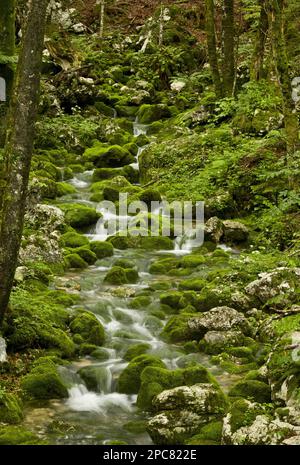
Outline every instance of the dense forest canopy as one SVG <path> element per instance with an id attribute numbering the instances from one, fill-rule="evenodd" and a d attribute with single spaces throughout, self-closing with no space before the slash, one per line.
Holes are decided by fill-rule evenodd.
<path id="1" fill-rule="evenodd" d="M 1 0 L 0 11 L 0 445 L 42 444 L 157 445 L 291 445 L 300 443 L 300 212 L 300 147 L 299 136 L 300 94 L 300 3 L 295 0 L 42 0 Z"/>

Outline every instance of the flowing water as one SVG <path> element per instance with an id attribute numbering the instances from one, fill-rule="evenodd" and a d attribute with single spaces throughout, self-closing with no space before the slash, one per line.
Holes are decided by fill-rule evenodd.
<path id="1" fill-rule="evenodd" d="M 100 265 L 94 265 L 83 271 L 71 271 L 63 278 L 58 278 L 56 284 L 57 288 L 71 286 L 80 289 L 81 300 L 86 309 L 94 313 L 105 328 L 106 341 L 102 351 L 101 361 L 89 356 L 82 357 L 71 364 L 60 368 L 61 374 L 69 387 L 69 399 L 28 406 L 25 424 L 32 430 L 47 438 L 52 444 L 105 444 L 112 441 L 125 441 L 130 444 L 151 444 L 151 440 L 147 433 L 133 433 L 128 431 L 125 424 L 148 419 L 146 415 L 135 407 L 136 396 L 130 396 L 116 392 L 116 384 L 119 374 L 128 365 L 123 356 L 129 347 L 138 343 L 148 343 L 151 347 L 149 353 L 160 357 L 170 369 L 183 368 L 193 361 L 198 362 L 208 367 L 226 391 L 236 378 L 223 372 L 217 367 L 212 365 L 208 356 L 199 353 L 186 355 L 178 346 L 162 342 L 160 335 L 164 323 L 151 313 L 158 309 L 161 290 L 154 291 L 158 279 L 147 271 L 152 261 L 168 254 L 184 255 L 191 252 L 193 241 L 180 238 L 175 243 L 174 251 L 149 251 L 130 249 L 123 251 L 115 250 L 115 256 L 101 260 Z M 133 262 L 138 269 L 140 278 L 138 284 L 122 286 L 108 286 L 103 283 L 104 276 L 118 258 L 126 258 Z M 68 200 L 95 206 L 97 205 L 89 200 L 89 187 L 91 183 L 92 172 L 84 172 L 69 182 L 77 188 L 77 198 Z M 97 369 L 98 383 L 97 393 L 89 391 L 78 373 L 79 368 L 91 365 Z M 151 286 L 151 305 L 144 310 L 130 308 L 130 297 Z M 112 218 L 109 213 L 103 211 L 104 217 L 87 234 L 90 240 L 102 240 L 106 239 L 104 223 Z M 176 278 L 161 275 L 158 280 L 173 287 L 176 282 Z M 147 130 L 146 126 L 134 123 L 134 135 L 145 134 Z M 138 170 L 138 156 L 134 165 Z"/>

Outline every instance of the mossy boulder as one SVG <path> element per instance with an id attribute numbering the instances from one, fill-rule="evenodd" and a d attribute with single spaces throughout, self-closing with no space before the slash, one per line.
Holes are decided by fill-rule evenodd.
<path id="1" fill-rule="evenodd" d="M 84 246 L 89 244 L 89 243 L 88 239 L 84 236 L 74 231 L 75 232 L 71 231 L 67 232 L 61 236 L 60 243 L 65 247 L 76 248 Z"/>
<path id="2" fill-rule="evenodd" d="M 84 246 L 78 248 L 72 249 L 72 253 L 75 254 L 79 255 L 84 261 L 90 265 L 92 265 L 97 261 L 97 257 L 95 253 L 91 250 L 89 246 Z"/>
<path id="3" fill-rule="evenodd" d="M 100 259 L 108 257 L 113 256 L 114 252 L 114 249 L 112 244 L 108 242 L 102 241 L 94 241 L 90 243 L 90 247 L 92 251 L 96 255 L 97 259 Z"/>
<path id="4" fill-rule="evenodd" d="M 80 369 L 78 373 L 85 383 L 85 384 L 90 391 L 97 392 L 108 392 L 109 388 L 109 375 L 108 371 L 105 367 L 97 366 L 87 366 Z"/>
<path id="5" fill-rule="evenodd" d="M 161 367 L 149 366 L 144 369 L 141 374 L 141 383 L 138 395 L 137 403 L 138 407 L 144 410 L 152 410 L 153 406 L 152 402 L 155 396 L 167 389 L 172 389 L 179 386 L 189 386 L 200 383 L 207 383 L 218 387 L 218 385 L 214 378 L 205 367 L 199 365 L 192 367 L 183 369 L 169 370 Z"/>
<path id="6" fill-rule="evenodd" d="M 41 399 L 64 398 L 68 397 L 68 391 L 66 385 L 61 378 L 54 362 L 48 357 L 43 357 L 41 360 L 36 362 L 30 373 L 24 376 L 21 381 L 21 386 L 26 396 L 35 399 Z"/>
<path id="7" fill-rule="evenodd" d="M 197 384 L 190 386 L 181 386 L 161 392 L 153 400 L 153 407 L 159 413 L 148 422 L 147 430 L 155 444 L 166 445 L 182 444 L 189 436 L 195 434 L 204 425 L 219 418 L 226 411 L 227 403 L 225 396 L 219 388 L 210 384 Z"/>
<path id="8" fill-rule="evenodd" d="M 158 190 L 151 188 L 146 188 L 148 189 L 144 189 L 138 196 L 139 200 L 143 202 L 149 207 L 151 207 L 151 202 L 159 202 L 162 200 L 161 195 Z"/>
<path id="9" fill-rule="evenodd" d="M 81 229 L 95 224 L 102 215 L 93 208 L 80 204 L 75 204 L 69 203 L 71 204 L 60 204 L 60 208 L 64 211 L 65 215 L 65 219 L 68 224 L 74 228 Z"/>
<path id="10" fill-rule="evenodd" d="M 152 356 L 148 355 L 140 355 L 132 360 L 119 376 L 117 388 L 118 392 L 126 394 L 137 394 L 139 390 L 141 383 L 141 375 L 144 369 L 149 366 L 156 367 L 165 368 L 165 364 L 157 357 Z"/>
<path id="11" fill-rule="evenodd" d="M 2 426 L 0 429 L 0 445 L 10 446 L 29 445 L 42 445 L 47 443 L 41 440 L 40 438 L 30 431 L 22 427 L 18 426 Z"/>
<path id="12" fill-rule="evenodd" d="M 138 236 L 130 235 L 126 236 L 116 235 L 117 236 L 112 236 L 107 240 L 112 243 L 114 247 L 118 249 L 123 250 L 130 248 L 136 248 L 148 250 L 173 250 L 174 246 L 173 241 L 168 237 L 158 236 L 160 237 L 150 236 Z"/>
<path id="13" fill-rule="evenodd" d="M 130 361 L 139 356 L 145 354 L 151 349 L 151 345 L 146 343 L 141 343 L 139 344 L 135 344 L 129 347 L 126 352 L 124 356 L 124 359 L 128 361 Z"/>
<path id="14" fill-rule="evenodd" d="M 87 267 L 88 265 L 88 263 L 77 253 L 72 253 L 65 256 L 65 263 L 68 268 L 83 269 Z"/>
<path id="15" fill-rule="evenodd" d="M 119 266 L 113 266 L 108 272 L 106 275 L 104 279 L 104 283 L 106 283 L 116 285 L 128 284 L 137 282 L 139 278 L 138 273 L 137 271 L 131 268 L 127 269 L 125 269 Z"/>
<path id="16" fill-rule="evenodd" d="M 271 389 L 269 385 L 261 381 L 255 380 L 243 380 L 236 383 L 229 391 L 228 395 L 233 398 L 238 397 L 254 401 L 260 403 L 266 403 L 271 402 Z"/>
<path id="17" fill-rule="evenodd" d="M 71 195 L 76 193 L 76 188 L 70 184 L 63 182 L 59 182 L 56 184 L 57 190 L 57 197 L 61 197 L 67 195 Z"/>
<path id="18" fill-rule="evenodd" d="M 222 421 L 212 421 L 206 425 L 201 428 L 199 433 L 186 440 L 185 444 L 190 445 L 217 445 L 221 444 L 222 435 L 223 423 Z"/>
<path id="19" fill-rule="evenodd" d="M 15 424 L 20 423 L 23 418 L 22 407 L 21 402 L 17 396 L 13 394 L 9 393 L 4 390 L 0 389 L 0 422 L 5 423 L 11 424 Z"/>
<path id="20" fill-rule="evenodd" d="M 77 313 L 72 319 L 70 324 L 70 328 L 73 334 L 78 334 L 83 337 L 84 341 L 99 346 L 103 345 L 105 337 L 104 328 L 100 322 L 93 313 L 84 310 Z"/>
<path id="21" fill-rule="evenodd" d="M 247 340 L 242 332 L 238 330 L 218 331 L 212 331 L 207 331 L 203 338 L 199 343 L 199 347 L 200 351 L 204 351 L 205 353 L 213 355 L 226 351 L 227 347 L 241 346 L 245 344 Z"/>
<path id="22" fill-rule="evenodd" d="M 151 304 L 151 297 L 149 296 L 138 296 L 133 299 L 132 299 L 130 303 L 130 307 L 134 309 L 144 309 L 147 307 Z"/>
<path id="23" fill-rule="evenodd" d="M 139 123 L 144 124 L 148 124 L 162 119 L 171 117 L 171 113 L 169 109 L 166 105 L 159 104 L 153 105 L 147 104 L 143 104 L 140 108 L 137 114 L 137 116 Z"/>
<path id="24" fill-rule="evenodd" d="M 190 331 L 188 327 L 188 322 L 193 315 L 194 314 L 183 314 L 174 316 L 170 318 L 170 319 L 164 328 L 162 332 L 163 338 L 170 342 L 174 342 L 173 343 L 186 341 L 190 339 Z"/>
<path id="25" fill-rule="evenodd" d="M 93 162 L 96 167 L 101 168 L 115 168 L 125 166 L 135 162 L 135 157 L 126 149 L 118 145 L 104 146 L 100 144 L 97 144 L 92 147 L 86 150 L 83 156 L 84 160 L 88 162 Z"/>

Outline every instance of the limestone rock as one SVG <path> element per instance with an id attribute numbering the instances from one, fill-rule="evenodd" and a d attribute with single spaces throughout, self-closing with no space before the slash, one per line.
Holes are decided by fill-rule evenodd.
<path id="1" fill-rule="evenodd" d="M 239 243 L 244 242 L 248 239 L 249 233 L 248 229 L 246 226 L 239 222 L 230 220 L 225 220 L 224 222 L 223 220 L 224 232 L 224 238 L 225 242 Z"/>

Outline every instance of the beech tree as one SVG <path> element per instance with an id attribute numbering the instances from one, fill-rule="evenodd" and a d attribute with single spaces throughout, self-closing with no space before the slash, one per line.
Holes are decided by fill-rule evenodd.
<path id="1" fill-rule="evenodd" d="M 277 76 L 283 99 L 283 109 L 287 146 L 288 153 L 294 153 L 299 147 L 299 127 L 298 118 L 295 109 L 295 104 L 292 97 L 292 91 L 291 78 L 289 72 L 289 64 L 287 52 L 285 32 L 285 8 L 286 4 L 285 0 L 267 0 L 266 5 L 268 10 L 268 14 L 273 54 L 277 72 Z"/>
<path id="2" fill-rule="evenodd" d="M 234 94 L 235 72 L 235 29 L 234 6 L 234 0 L 224 0 L 222 16 L 222 37 L 223 59 L 223 87 L 225 96 L 231 96 Z"/>
<path id="3" fill-rule="evenodd" d="M 260 15 L 257 34 L 254 52 L 253 56 L 253 60 L 251 72 L 251 78 L 254 80 L 260 80 L 263 76 L 265 51 L 266 43 L 268 36 L 269 25 L 267 9 L 265 0 L 259 0 L 260 11 Z"/>
<path id="4" fill-rule="evenodd" d="M 48 0 L 31 0 L 29 4 L 28 19 L 24 34 L 17 68 L 13 93 L 8 116 L 7 130 L 3 161 L 1 165 L 0 178 L 0 325 L 3 320 L 8 304 L 17 263 L 23 228 L 26 198 L 33 147 L 34 137 L 34 131 L 39 99 L 40 73 Z"/>
<path id="5" fill-rule="evenodd" d="M 1 92 L 3 99 L 0 103 L 0 147 L 4 145 L 5 135 L 5 125 L 7 108 L 12 90 L 14 73 L 12 65 L 14 60 L 15 44 L 15 0 L 1 0 L 0 15 L 0 77 L 2 78 L 1 85 Z"/>
<path id="6" fill-rule="evenodd" d="M 219 99 L 222 95 L 222 87 L 220 75 L 218 62 L 217 45 L 216 35 L 215 18 L 215 11 L 214 0 L 205 0 L 206 8 L 206 24 L 207 44 L 209 61 L 212 75 L 213 82 L 215 87 L 216 94 Z"/>

